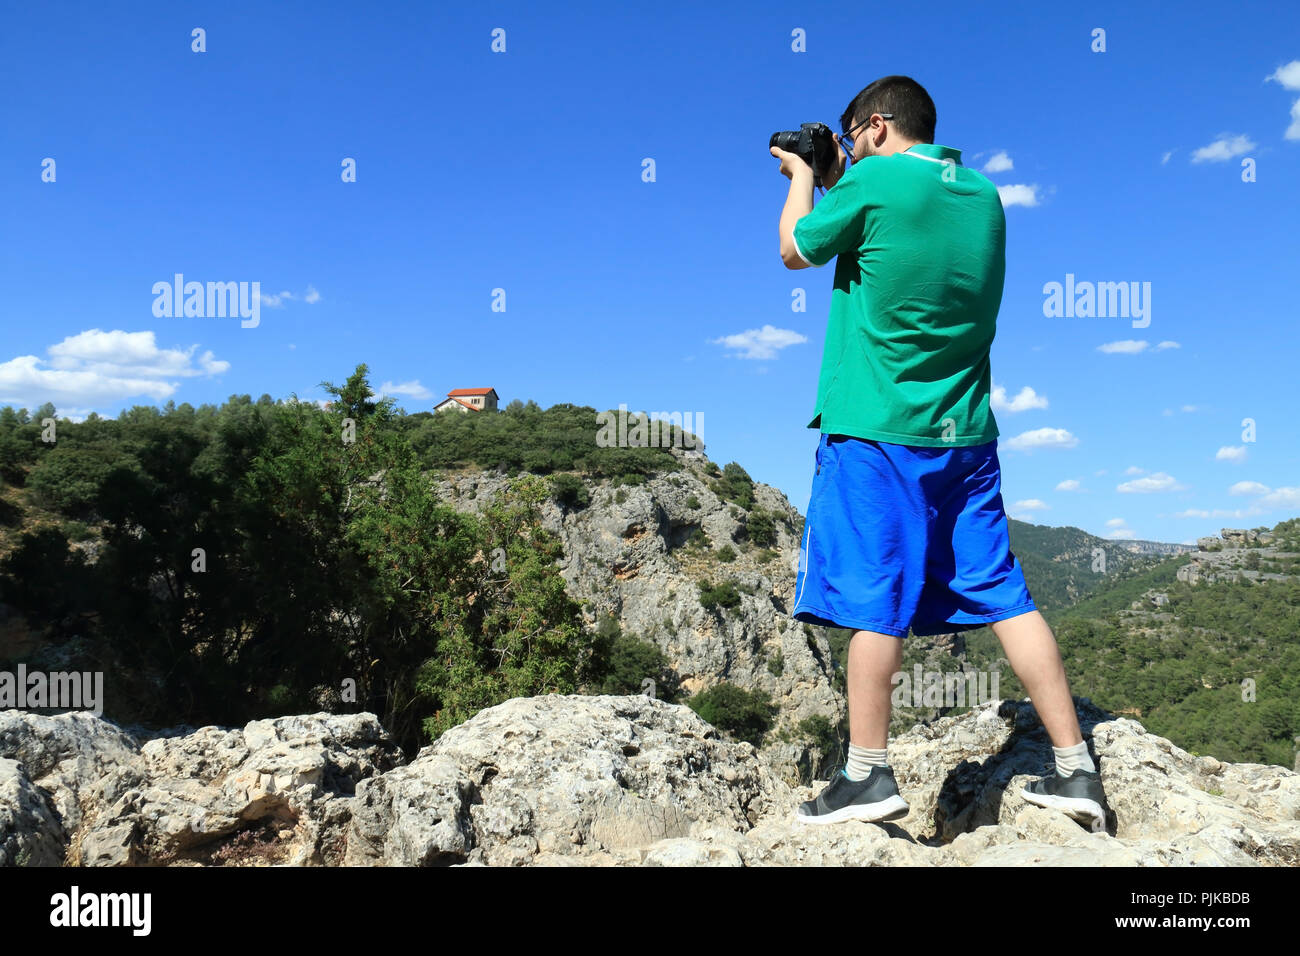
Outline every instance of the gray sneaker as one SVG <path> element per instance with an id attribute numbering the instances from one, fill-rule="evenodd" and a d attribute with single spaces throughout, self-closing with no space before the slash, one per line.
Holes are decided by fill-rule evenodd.
<path id="1" fill-rule="evenodd" d="M 851 781 L 844 773 L 842 768 L 835 770 L 827 786 L 815 799 L 800 804 L 795 817 L 796 822 L 818 825 L 831 824 L 852 820 L 875 822 L 897 819 L 906 816 L 910 809 L 899 793 L 892 768 L 873 766 L 868 777 L 860 781 Z"/>
<path id="2" fill-rule="evenodd" d="M 1106 820 L 1104 807 L 1105 797 L 1098 771 L 1089 772 L 1075 769 L 1069 776 L 1059 775 L 1053 762 L 1046 769 L 1046 774 L 1041 778 L 1031 782 L 1019 792 L 1026 801 L 1042 807 L 1060 809 L 1072 818 L 1089 826 L 1092 832 L 1105 832 Z"/>

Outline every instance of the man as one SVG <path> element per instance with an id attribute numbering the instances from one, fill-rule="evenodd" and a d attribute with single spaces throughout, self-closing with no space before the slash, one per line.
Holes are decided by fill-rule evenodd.
<path id="1" fill-rule="evenodd" d="M 896 819 L 909 813 L 886 759 L 893 680 L 902 663 L 902 638 L 991 626 L 1052 740 L 1056 769 L 1020 792 L 1030 802 L 1061 809 L 1097 830 L 1104 829 L 1104 790 L 1081 733 L 1055 637 L 1033 602 L 1010 544 L 1001 495 L 996 423 L 990 408 L 990 353 L 1005 275 L 1005 217 L 996 186 L 961 164 L 961 151 L 934 143 L 936 108 L 924 88 L 906 76 L 886 76 L 859 91 L 841 117 L 841 145 L 854 159 L 846 172 L 844 154 L 822 177 L 827 192 L 813 209 L 813 169 L 794 153 L 771 147 L 791 185 L 779 225 L 781 258 L 789 269 L 819 267 L 838 255 L 814 419 L 820 438 L 791 615 L 798 621 L 855 630 L 849 645 L 847 683 L 850 731 L 849 758 L 818 797 L 801 805 L 796 819 L 811 824 Z"/>

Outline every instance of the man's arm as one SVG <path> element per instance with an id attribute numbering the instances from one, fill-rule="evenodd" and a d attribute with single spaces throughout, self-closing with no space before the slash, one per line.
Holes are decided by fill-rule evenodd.
<path id="1" fill-rule="evenodd" d="M 798 155 L 772 146 L 769 152 L 781 160 L 779 171 L 790 179 L 790 187 L 779 223 L 779 249 L 783 263 L 790 269 L 803 269 L 813 265 L 800 255 L 793 233 L 797 221 L 812 211 L 813 201 L 814 174 L 811 166 Z"/>
<path id="2" fill-rule="evenodd" d="M 794 153 L 771 147 L 769 152 L 781 159 L 780 172 L 792 181 L 779 224 L 780 253 L 783 262 L 789 269 L 796 270 L 816 266 L 804 254 L 794 236 L 795 224 L 813 210 L 814 173 L 810 165 Z M 828 192 L 841 180 L 846 168 L 846 159 L 843 151 L 835 150 L 836 163 L 822 175 L 823 184 Z"/>
<path id="3" fill-rule="evenodd" d="M 811 212 L 813 207 L 813 172 L 806 163 L 800 162 L 793 166 L 789 190 L 779 223 L 780 254 L 783 262 L 788 269 L 795 270 L 807 268 L 811 266 L 799 253 L 793 234 L 795 225 L 799 219 Z"/>

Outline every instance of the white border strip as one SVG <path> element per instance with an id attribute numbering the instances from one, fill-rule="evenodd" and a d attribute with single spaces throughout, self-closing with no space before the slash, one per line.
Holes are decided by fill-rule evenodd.
<path id="1" fill-rule="evenodd" d="M 792 243 L 796 252 L 800 259 L 810 267 L 818 268 L 823 267 L 816 265 L 806 258 L 799 248 L 797 241 L 795 238 L 793 228 L 791 234 Z"/>
<path id="2" fill-rule="evenodd" d="M 941 159 L 920 154 L 903 151 L 896 155 L 908 156 L 947 165 L 957 165 L 956 160 L 951 160 Z"/>

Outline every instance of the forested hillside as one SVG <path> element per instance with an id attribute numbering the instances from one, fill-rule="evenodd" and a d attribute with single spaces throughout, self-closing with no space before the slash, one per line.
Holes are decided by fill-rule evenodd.
<path id="1" fill-rule="evenodd" d="M 708 630 L 744 644 L 759 633 L 793 634 L 780 601 L 756 592 L 754 582 L 794 574 L 782 549 L 799 542 L 798 514 L 771 488 L 756 506 L 754 484 L 739 464 L 691 463 L 664 447 L 605 447 L 595 408 L 513 402 L 498 413 L 408 415 L 372 394 L 363 364 L 340 386 L 322 383 L 335 399 L 327 409 L 310 402 L 234 396 L 222 406 L 138 406 L 114 418 L 42 425 L 54 409 L 0 409 L 0 664 L 104 670 L 107 715 L 122 722 L 239 724 L 254 718 L 319 710 L 373 711 L 408 751 L 505 698 L 548 693 L 635 693 L 649 674 L 669 700 L 678 697 L 677 678 L 661 649 L 603 617 L 595 624 L 558 569 L 567 556 L 560 537 L 542 525 L 541 512 L 613 514 L 635 493 L 681 496 L 673 514 L 710 511 L 731 537 L 711 542 L 701 526 L 661 527 L 675 569 L 690 568 L 700 592 L 675 598 L 678 623 L 704 608 Z M 1037 601 L 1058 633 L 1074 690 L 1115 713 L 1129 713 L 1182 746 L 1228 759 L 1292 764 L 1292 736 L 1300 731 L 1300 585 L 1291 580 L 1193 585 L 1174 579 L 1185 558 L 1143 554 L 1074 529 L 1011 522 L 1012 543 Z M 731 735 L 760 742 L 772 708 L 759 688 L 727 682 L 738 658 L 728 649 L 704 691 L 681 697 Z M 1002 697 L 1024 694 L 986 627 L 945 644 L 909 639 L 905 661 L 1000 669 Z M 452 507 L 434 486 L 488 473 L 502 494 L 476 511 Z M 826 755 L 845 728 L 828 714 L 801 721 L 800 732 Z M 845 631 L 826 631 L 833 658 L 821 680 L 842 692 Z M 767 636 L 752 651 L 775 678 L 788 667 Z M 675 628 L 662 611 L 643 605 L 631 617 Z M 1256 559 L 1257 567 L 1295 570 L 1294 557 Z M 652 520 L 666 521 L 660 498 L 643 502 Z M 802 627 L 798 639 L 819 656 L 814 629 Z M 1289 542 L 1298 537 L 1292 521 L 1275 532 Z M 664 631 L 662 646 L 690 641 Z M 1243 680 L 1253 681 L 1253 699 L 1243 700 Z M 669 428 L 667 442 L 682 447 L 682 435 Z M 632 524 L 627 541 L 648 530 Z"/>

